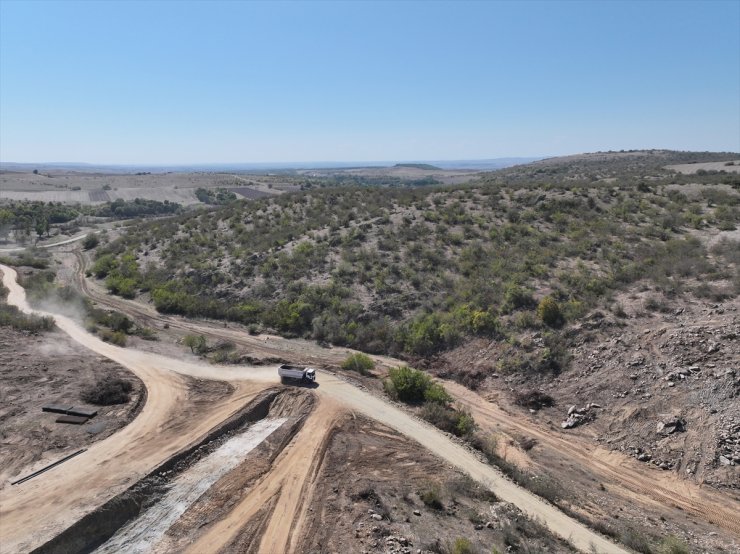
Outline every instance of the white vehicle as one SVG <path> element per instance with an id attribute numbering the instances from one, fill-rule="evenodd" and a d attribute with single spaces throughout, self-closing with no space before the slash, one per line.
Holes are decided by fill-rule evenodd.
<path id="1" fill-rule="evenodd" d="M 292 381 L 297 381 L 311 383 L 315 382 L 316 370 L 311 368 L 287 364 L 279 365 L 278 372 L 282 383 L 286 383 Z"/>

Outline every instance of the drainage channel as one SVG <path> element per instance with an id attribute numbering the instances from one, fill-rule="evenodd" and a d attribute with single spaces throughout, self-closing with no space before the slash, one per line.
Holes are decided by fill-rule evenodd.
<path id="1" fill-rule="evenodd" d="M 153 550 L 152 541 L 167 541 L 166 533 L 199 498 L 222 477 L 237 467 L 259 445 L 271 440 L 273 433 L 280 435 L 280 442 L 287 441 L 303 422 L 302 414 L 284 410 L 284 391 L 269 389 L 259 394 L 241 409 L 206 435 L 163 462 L 135 483 L 77 521 L 52 539 L 32 550 L 30 554 L 89 554 L 99 548 L 107 548 L 102 552 L 149 552 Z M 155 520 L 151 534 L 147 535 L 136 522 L 145 517 Z M 118 546 L 107 546 L 110 540 L 119 541 L 122 532 L 129 534 L 128 542 L 118 542 Z M 269 417 L 274 403 L 277 407 L 275 417 Z M 145 516 L 150 509 L 156 510 L 151 515 Z M 152 527 L 151 522 L 143 525 Z M 130 527 L 134 530 L 122 531 Z"/>
<path id="2" fill-rule="evenodd" d="M 168 485 L 166 492 L 151 506 L 138 517 L 122 527 L 110 539 L 95 550 L 95 554 L 110 554 L 124 552 L 134 554 L 151 552 L 167 531 L 212 485 L 242 462 L 245 456 L 262 442 L 285 422 L 288 418 L 262 419 L 255 423 L 245 431 L 232 437 L 208 455 L 174 478 Z"/>

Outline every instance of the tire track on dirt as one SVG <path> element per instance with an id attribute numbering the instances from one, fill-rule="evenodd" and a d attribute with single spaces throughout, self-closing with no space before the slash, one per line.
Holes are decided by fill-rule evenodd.
<path id="1" fill-rule="evenodd" d="M 224 551 L 237 537 L 242 528 L 260 513 L 264 505 L 272 499 L 276 499 L 260 540 L 259 553 L 281 554 L 296 551 L 295 539 L 300 531 L 305 511 L 310 503 L 310 488 L 316 473 L 316 468 L 323 458 L 326 442 L 337 418 L 344 411 L 330 399 L 322 398 L 317 403 L 313 411 L 301 429 L 273 464 L 271 470 L 260 479 L 230 513 L 206 530 L 185 552 L 193 554 L 199 554 L 206 551 Z"/>
<path id="2" fill-rule="evenodd" d="M 543 445 L 590 469 L 604 480 L 623 487 L 629 500 L 678 508 L 707 522 L 725 529 L 740 536 L 740 505 L 727 496 L 679 479 L 662 471 L 635 466 L 635 462 L 622 455 L 591 444 L 576 435 L 563 436 L 557 431 L 545 431 L 536 424 L 508 413 L 457 383 L 445 382 L 445 386 L 466 408 L 470 409 L 477 423 L 486 425 L 493 429 L 497 425 L 508 431 L 535 438 Z M 722 508 L 727 504 L 731 505 L 727 508 Z"/>

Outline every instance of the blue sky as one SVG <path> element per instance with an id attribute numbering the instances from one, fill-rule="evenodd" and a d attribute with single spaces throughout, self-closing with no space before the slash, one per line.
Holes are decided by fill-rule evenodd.
<path id="1" fill-rule="evenodd" d="M 0 161 L 32 162 L 59 161 L 142 164 L 309 161 L 442 160 L 549 155 L 613 149 L 666 148 L 693 150 L 740 150 L 740 1 L 653 2 L 268 2 L 19 2 L 0 0 Z"/>

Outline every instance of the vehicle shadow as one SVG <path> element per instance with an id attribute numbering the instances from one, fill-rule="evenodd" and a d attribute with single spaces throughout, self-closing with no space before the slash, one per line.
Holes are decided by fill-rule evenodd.
<path id="1" fill-rule="evenodd" d="M 320 385 L 316 382 L 301 381 L 285 380 L 281 380 L 281 384 L 288 386 L 303 388 L 313 389 L 317 389 Z"/>

